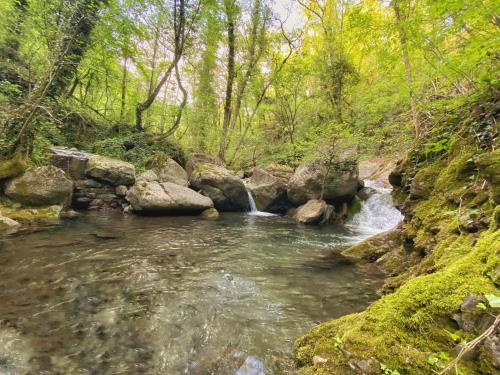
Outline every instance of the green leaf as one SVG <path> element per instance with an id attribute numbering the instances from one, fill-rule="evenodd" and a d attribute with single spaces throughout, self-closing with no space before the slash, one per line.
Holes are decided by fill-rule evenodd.
<path id="1" fill-rule="evenodd" d="M 486 298 L 491 308 L 500 308 L 500 297 L 493 294 L 485 294 L 485 298 Z"/>

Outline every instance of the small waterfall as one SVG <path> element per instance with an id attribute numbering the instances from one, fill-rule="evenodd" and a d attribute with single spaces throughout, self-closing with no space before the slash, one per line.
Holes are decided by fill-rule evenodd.
<path id="1" fill-rule="evenodd" d="M 376 191 L 366 201 L 362 203 L 362 207 L 360 212 L 356 214 L 348 225 L 352 229 L 367 235 L 372 235 L 386 231 L 394 228 L 403 220 L 403 216 L 394 206 L 390 192 L 391 190 L 382 186 L 380 182 L 368 180 L 365 180 L 365 186 L 373 189 Z"/>
<path id="2" fill-rule="evenodd" d="M 259 211 L 256 206 L 254 199 L 250 191 L 248 189 L 247 191 L 249 203 L 249 215 L 256 216 L 276 216 L 276 215 L 271 213 Z"/>

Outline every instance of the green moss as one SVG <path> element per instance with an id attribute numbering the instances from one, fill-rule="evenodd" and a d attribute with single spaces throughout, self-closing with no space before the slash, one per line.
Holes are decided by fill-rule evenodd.
<path id="1" fill-rule="evenodd" d="M 55 205 L 53 206 L 37 207 L 22 207 L 19 205 L 9 205 L 4 203 L 0 205 L 0 215 L 5 216 L 9 218 L 24 224 L 39 223 L 43 224 L 56 222 L 59 218 L 60 213 L 63 207 Z"/>
<path id="2" fill-rule="evenodd" d="M 12 159 L 6 160 L 0 160 L 0 180 L 7 178 L 14 177 L 22 174 L 27 168 L 26 162 L 22 156 L 16 154 Z"/>
<path id="3" fill-rule="evenodd" d="M 433 372 L 426 361 L 430 353 L 448 352 L 451 358 L 453 345 L 443 329 L 453 329 L 450 317 L 468 294 L 499 293 L 490 276 L 500 265 L 500 259 L 494 250 L 500 241 L 500 232 L 496 231 L 483 232 L 474 247 L 469 245 L 468 255 L 459 258 L 444 269 L 430 275 L 420 276 L 409 281 L 394 293 L 384 297 L 360 314 L 354 314 L 317 326 L 295 343 L 297 361 L 303 367 L 298 374 L 318 373 L 339 374 L 349 373 L 348 361 L 350 357 L 333 346 L 333 339 L 337 334 L 341 337 L 345 350 L 358 357 L 367 358 L 373 357 L 404 374 L 427 374 Z M 315 354 L 330 360 L 320 369 L 311 362 Z M 456 242 L 450 242 L 448 250 L 453 251 Z"/>

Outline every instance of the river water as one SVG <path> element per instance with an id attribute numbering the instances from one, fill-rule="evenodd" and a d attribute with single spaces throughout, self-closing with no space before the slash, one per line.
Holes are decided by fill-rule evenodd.
<path id="1" fill-rule="evenodd" d="M 0 239 L 0 374 L 203 374 L 232 375 L 293 374 L 292 342 L 316 323 L 361 310 L 377 298 L 376 293 L 382 282 L 382 275 L 373 265 L 348 262 L 336 255 L 340 249 L 367 236 L 361 222 L 345 227 L 326 226 L 319 228 L 299 226 L 282 217 L 255 216 L 244 214 L 224 214 L 216 221 L 204 221 L 194 217 L 146 217 L 105 214 L 89 214 L 55 227 Z"/>

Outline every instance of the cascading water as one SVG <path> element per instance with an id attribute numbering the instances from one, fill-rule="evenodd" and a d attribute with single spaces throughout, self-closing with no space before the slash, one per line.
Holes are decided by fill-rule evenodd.
<path id="1" fill-rule="evenodd" d="M 391 190 L 384 187 L 379 181 L 365 180 L 365 186 L 374 190 L 373 194 L 362 204 L 361 211 L 355 215 L 351 221 L 347 224 L 348 227 L 363 235 L 374 235 L 394 228 L 403 220 L 403 216 L 394 206 L 390 192 Z"/>
<path id="2" fill-rule="evenodd" d="M 257 209 L 256 204 L 252 195 L 250 191 L 248 189 L 247 191 L 249 203 L 249 210 L 248 214 L 254 216 L 276 216 L 276 215 L 271 213 L 260 211 Z"/>

